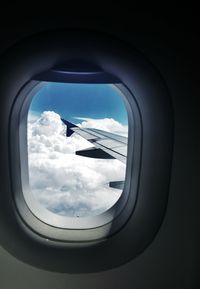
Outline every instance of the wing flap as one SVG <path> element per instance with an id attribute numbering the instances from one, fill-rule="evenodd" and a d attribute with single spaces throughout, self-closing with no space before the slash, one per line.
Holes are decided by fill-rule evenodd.
<path id="1" fill-rule="evenodd" d="M 124 186 L 124 181 L 113 181 L 109 183 L 109 185 L 111 188 L 123 190 Z"/>
<path id="2" fill-rule="evenodd" d="M 96 148 L 92 147 L 93 148 L 90 148 L 82 150 L 76 151 L 76 155 L 87 157 L 93 158 L 106 159 L 113 159 L 115 158 L 101 149 L 100 148 Z"/>

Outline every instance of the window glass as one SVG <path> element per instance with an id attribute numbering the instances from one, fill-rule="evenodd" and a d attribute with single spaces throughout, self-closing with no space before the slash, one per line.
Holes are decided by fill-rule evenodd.
<path id="1" fill-rule="evenodd" d="M 80 84 L 58 83 L 46 83 L 34 96 L 29 108 L 27 125 L 29 181 L 30 190 L 34 197 L 43 207 L 56 214 L 68 217 L 87 217 L 101 214 L 113 206 L 121 196 L 124 184 L 126 169 L 127 141 L 128 133 L 128 117 L 122 94 L 114 85 L 108 84 Z"/>

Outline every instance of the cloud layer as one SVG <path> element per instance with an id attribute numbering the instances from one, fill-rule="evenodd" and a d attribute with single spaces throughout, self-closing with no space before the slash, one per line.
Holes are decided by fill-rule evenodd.
<path id="1" fill-rule="evenodd" d="M 65 133 L 66 127 L 62 122 L 59 115 L 52 111 L 45 111 L 38 119 L 29 113 L 28 126 L 28 141 L 29 179 L 31 190 L 35 198 L 45 207 L 51 211 L 58 214 L 71 217 L 78 216 L 82 217 L 86 216 L 97 215 L 105 211 L 116 203 L 121 194 L 121 190 L 111 189 L 108 185 L 110 181 L 119 180 L 123 180 L 125 176 L 125 165 L 117 160 L 104 160 L 88 158 L 75 155 L 75 151 L 90 147 L 90 143 L 75 133 L 70 137 L 66 138 Z M 123 126 L 118 122 L 113 119 L 95 119 L 77 118 L 83 121 L 78 125 L 85 128 L 96 128 L 120 134 L 127 132 L 127 127 Z"/>

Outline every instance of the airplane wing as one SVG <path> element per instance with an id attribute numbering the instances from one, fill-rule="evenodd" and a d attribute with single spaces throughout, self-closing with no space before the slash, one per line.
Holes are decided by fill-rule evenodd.
<path id="1" fill-rule="evenodd" d="M 81 136 L 94 145 L 95 147 L 90 148 L 78 151 L 76 151 L 76 154 L 82 156 L 94 158 L 109 159 L 117 159 L 124 163 L 126 163 L 127 153 L 127 146 L 128 138 L 126 137 L 117 135 L 112 133 L 97 129 L 91 128 L 81 128 L 70 122 L 63 119 L 61 119 L 66 126 L 67 126 L 66 135 L 68 137 L 75 133 L 79 134 Z M 115 184 L 112 185 L 115 186 Z"/>

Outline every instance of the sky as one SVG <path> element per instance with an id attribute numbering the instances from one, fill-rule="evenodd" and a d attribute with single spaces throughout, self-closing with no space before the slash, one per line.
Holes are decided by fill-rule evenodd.
<path id="1" fill-rule="evenodd" d="M 38 115 L 44 111 L 53 111 L 59 114 L 61 117 L 66 119 L 71 122 L 78 123 L 76 117 L 90 118 L 99 119 L 108 118 L 112 118 L 118 121 L 123 124 L 127 125 L 127 114 L 126 110 L 121 94 L 117 88 L 110 84 L 81 84 L 59 83 L 49 83 L 39 90 L 39 92 L 34 96 L 29 110 Z"/>
<path id="2" fill-rule="evenodd" d="M 69 137 L 65 136 L 66 126 L 61 122 L 61 117 L 75 123 L 79 126 L 85 128 L 95 128 L 123 135 L 127 135 L 128 127 L 126 110 L 121 97 L 113 86 L 109 85 L 79 85 L 50 83 L 34 96 L 29 110 L 28 121 L 28 151 L 29 173 L 29 181 L 32 194 L 40 204 L 52 212 L 61 215 L 69 217 L 83 217 L 97 215 L 105 211 L 114 205 L 119 198 L 122 192 L 121 190 L 113 189 L 108 186 L 110 181 L 124 180 L 126 166 L 121 162 L 115 159 L 105 160 L 88 158 L 75 155 L 75 151 L 87 148 L 93 145 L 75 133 Z"/>

